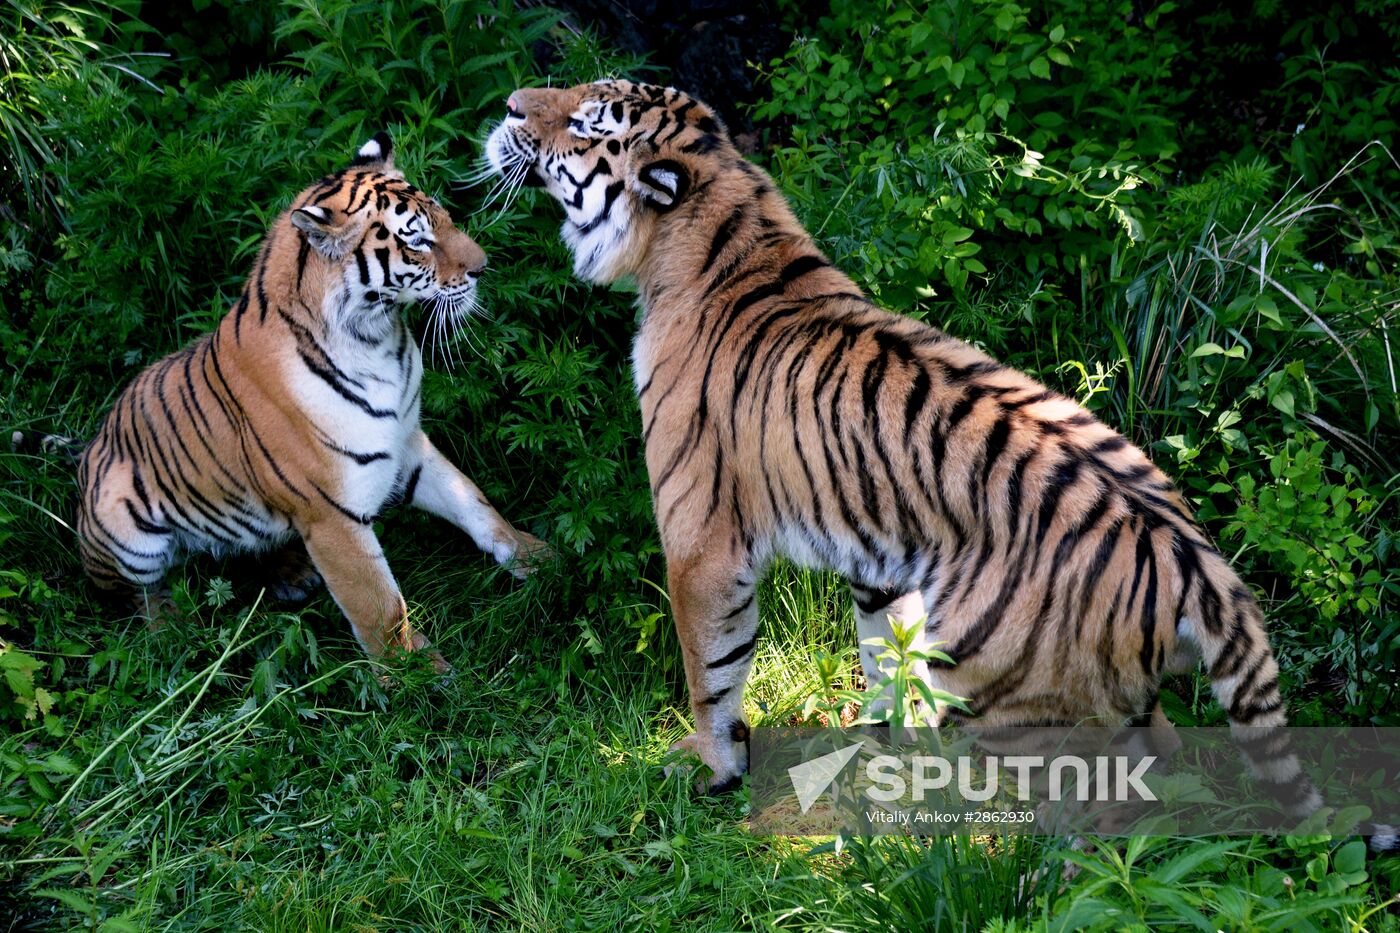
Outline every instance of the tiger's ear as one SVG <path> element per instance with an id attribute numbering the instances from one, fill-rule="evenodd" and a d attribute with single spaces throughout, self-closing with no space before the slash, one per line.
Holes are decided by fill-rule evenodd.
<path id="1" fill-rule="evenodd" d="M 305 233 L 308 243 L 321 254 L 329 258 L 337 259 L 345 255 L 351 247 L 354 234 L 339 211 L 315 205 L 292 209 L 290 217 L 292 225 Z"/>
<path id="2" fill-rule="evenodd" d="M 393 171 L 393 144 L 389 135 L 382 131 L 377 133 L 359 149 L 351 164 L 352 167 L 370 167 L 382 172 L 388 173 Z"/>
<path id="3" fill-rule="evenodd" d="M 641 163 L 631 181 L 634 190 L 642 201 L 661 213 L 671 210 L 683 200 L 690 186 L 690 173 L 684 165 L 674 159 L 660 159 Z"/>

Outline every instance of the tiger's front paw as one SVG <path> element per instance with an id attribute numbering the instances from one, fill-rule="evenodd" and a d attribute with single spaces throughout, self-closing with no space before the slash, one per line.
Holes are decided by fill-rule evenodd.
<path id="1" fill-rule="evenodd" d="M 169 623 L 183 619 L 185 614 L 167 589 L 147 590 L 137 590 L 133 595 L 133 605 L 138 616 L 145 619 L 148 632 L 157 633 Z"/>
<path id="2" fill-rule="evenodd" d="M 692 785 L 698 794 L 720 795 L 736 789 L 741 785 L 743 772 L 747 769 L 747 750 L 745 745 L 743 760 L 709 761 L 699 734 L 693 733 L 671 745 L 668 757 L 672 760 L 664 766 L 664 773 L 668 776 L 677 772 L 692 778 Z M 738 756 L 724 756 L 733 759 Z"/>
<path id="3" fill-rule="evenodd" d="M 498 561 L 504 566 L 518 579 L 524 579 L 541 567 L 555 560 L 558 556 L 550 545 L 527 532 L 512 528 L 506 556 Z"/>
<path id="4" fill-rule="evenodd" d="M 430 641 L 420 632 L 414 631 L 409 634 L 405 648 L 417 652 L 424 652 L 432 664 L 437 674 L 446 676 L 455 673 L 454 669 L 439 651 L 431 647 Z"/>

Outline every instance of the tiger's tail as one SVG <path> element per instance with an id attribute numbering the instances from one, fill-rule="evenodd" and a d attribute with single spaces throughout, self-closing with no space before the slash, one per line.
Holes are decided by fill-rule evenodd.
<path id="1" fill-rule="evenodd" d="M 13 453 L 62 457 L 74 463 L 78 462 L 89 441 L 55 434 L 42 435 L 16 430 L 12 432 L 10 446 Z"/>
<path id="2" fill-rule="evenodd" d="M 1322 807 L 1325 801 L 1298 761 L 1287 730 L 1287 711 L 1279 689 L 1278 666 L 1266 633 L 1264 614 L 1253 595 L 1219 554 L 1202 553 L 1195 573 L 1188 573 L 1180 628 L 1199 647 L 1216 699 L 1229 717 L 1232 735 L 1254 780 L 1293 817 L 1302 818 Z M 1356 832 L 1369 837 L 1370 847 L 1377 852 L 1400 852 L 1400 828 L 1363 821 Z"/>

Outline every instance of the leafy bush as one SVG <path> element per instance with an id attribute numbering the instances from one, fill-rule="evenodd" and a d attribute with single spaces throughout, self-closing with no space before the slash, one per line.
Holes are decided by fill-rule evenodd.
<path id="1" fill-rule="evenodd" d="M 779 175 L 794 180 L 793 194 L 840 258 L 855 257 L 862 283 L 898 309 L 927 309 L 938 293 L 954 300 L 959 322 L 973 326 L 972 336 L 997 336 L 973 323 L 968 301 L 990 281 L 1022 303 L 1021 313 L 1032 318 L 1048 270 L 1072 273 L 1109 255 L 1116 230 L 1141 238 L 1136 191 L 1166 169 L 1177 146 L 1165 108 L 1174 101 L 1154 78 L 1173 67 L 1180 48 L 1169 35 L 1145 44 L 1143 31 L 1157 28 L 1159 12 L 1110 33 L 1101 23 L 1125 20 L 1130 4 L 1095 0 L 1043 11 L 1045 21 L 1013 2 L 966 1 L 917 8 L 895 3 L 838 4 L 814 36 L 801 39 L 768 73 L 774 97 L 757 108 L 760 116 L 784 123 L 793 143 L 777 153 Z M 834 189 L 842 194 L 834 203 L 819 192 Z M 1092 119 L 1096 133 L 1078 131 Z"/>
<path id="2" fill-rule="evenodd" d="M 646 544 L 651 523 L 625 361 L 632 310 L 626 300 L 598 301 L 570 278 L 552 218 L 522 206 L 483 203 L 486 190 L 458 183 L 478 174 L 479 139 L 512 88 L 533 81 L 533 47 L 558 42 L 555 79 L 584 80 L 634 63 L 610 57 L 590 35 L 556 31 L 558 14 L 543 7 L 515 11 L 493 3 L 447 2 L 420 15 L 415 5 L 342 2 L 288 4 L 273 31 L 289 65 L 216 85 L 197 69 L 159 72 L 160 89 L 107 84 L 88 94 L 89 71 L 46 81 L 52 136 L 65 139 L 72 154 L 55 170 L 66 188 L 69 231 L 57 239 L 58 257 L 35 291 L 0 322 L 7 362 L 25 373 L 11 415 L 19 424 L 53 395 L 99 399 L 155 358 L 212 327 L 234 301 L 265 228 L 291 195 L 318 174 L 340 167 L 365 137 L 386 126 L 395 138 L 400 168 L 442 198 L 491 255 L 491 272 L 484 284 L 490 317 L 475 322 L 454 348 L 424 346 L 433 362 L 456 361 L 456 366 L 428 373 L 424 409 L 446 447 L 498 502 L 531 502 L 508 512 L 538 517 L 530 523 L 577 557 L 580 605 L 591 614 L 625 615 L 614 596 L 632 590 L 655 548 Z M 93 429 L 98 408 L 46 426 L 82 436 Z"/>
<path id="3" fill-rule="evenodd" d="M 0 221 L 45 234 L 65 223 L 62 182 L 50 173 L 69 151 L 65 141 L 48 122 L 55 109 L 50 84 L 80 77 L 99 93 L 112 89 L 124 76 L 142 82 L 141 63 L 121 47 L 144 27 L 128 16 L 139 5 L 131 0 L 120 0 L 104 10 L 72 5 L 53 12 L 34 0 L 6 0 L 0 16 L 0 139 Z"/>
<path id="4" fill-rule="evenodd" d="M 1174 470 L 1216 531 L 1228 540 L 1247 526 L 1242 563 L 1258 586 L 1308 595 L 1273 606 L 1293 678 L 1344 676 L 1352 714 L 1381 715 L 1385 694 L 1361 688 L 1376 668 L 1400 664 L 1391 629 L 1400 576 L 1381 568 L 1398 525 L 1385 483 L 1400 467 L 1392 454 L 1400 427 L 1389 325 L 1396 312 L 1397 211 L 1376 180 L 1400 167 L 1384 139 L 1365 146 L 1364 131 L 1394 132 L 1383 117 L 1336 132 L 1295 135 L 1281 153 L 1229 154 L 1191 179 L 1177 169 L 1183 138 L 1200 139 L 1185 119 L 1189 24 L 1171 2 L 1145 10 L 1114 0 L 1078 0 L 1030 9 L 1002 0 L 964 0 L 922 8 L 872 0 L 839 5 L 765 72 L 773 94 L 756 112 L 783 129 L 772 152 L 777 176 L 818 238 L 887 306 L 939 323 L 1081 398 Z M 1295 434 L 1305 450 L 1328 445 L 1312 483 L 1370 504 L 1364 526 L 1334 518 L 1314 547 L 1345 551 L 1323 576 L 1287 549 L 1238 484 L 1277 482 L 1260 454 Z M 1359 64 L 1342 70 L 1353 92 L 1367 74 L 1388 88 L 1391 80 Z M 1318 127 L 1342 118 L 1339 103 L 1315 108 Z M 1336 638 L 1344 643 L 1325 653 L 1306 648 Z M 1313 183 L 1326 159 L 1341 160 Z"/>

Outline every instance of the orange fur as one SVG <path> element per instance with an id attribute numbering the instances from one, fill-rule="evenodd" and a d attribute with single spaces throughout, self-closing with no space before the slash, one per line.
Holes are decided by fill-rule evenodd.
<path id="1" fill-rule="evenodd" d="M 931 684 L 965 697 L 983 724 L 1164 722 L 1156 697 L 1163 672 L 1198 649 L 1209 667 L 1217 695 L 1236 725 L 1276 727 L 1285 723 L 1275 664 L 1257 602 L 1195 523 L 1184 499 L 1145 455 L 1081 407 L 938 329 L 881 310 L 823 256 L 766 174 L 740 156 L 710 108 L 677 90 L 606 80 L 570 89 L 517 90 L 487 148 L 496 169 L 542 186 L 565 207 L 564 238 L 574 252 L 576 272 L 595 282 L 635 276 L 645 313 L 633 349 L 648 467 L 697 732 L 683 744 L 711 767 L 711 789 L 731 787 L 746 766 L 748 728 L 740 702 L 757 638 L 756 581 L 773 556 L 837 570 L 851 579 L 861 637 L 889 633 L 887 611 L 908 621 L 927 615 L 920 644 L 939 643 L 957 662 L 919 670 Z M 1298 798 L 1312 792 L 1274 746 L 1272 781 Z M 872 650 L 862 649 L 862 664 L 872 682 L 883 675 Z"/>
<path id="2" fill-rule="evenodd" d="M 405 500 L 454 521 L 503 563 L 530 558 L 542 545 L 503 520 L 471 482 L 439 454 L 418 425 L 421 357 L 398 312 L 410 299 L 436 302 L 455 319 L 469 306 L 486 257 L 433 199 L 406 182 L 392 166 L 391 143 L 382 135 L 366 145 L 352 166 L 305 189 L 271 226 L 240 300 L 213 332 L 147 368 L 125 389 L 80 461 L 78 529 L 84 566 L 96 584 L 108 588 L 154 587 L 180 553 L 202 550 L 232 552 L 270 547 L 298 535 L 367 652 L 377 656 L 392 648 L 419 649 L 429 644 L 408 622 L 405 605 L 370 523 L 392 501 Z"/>

